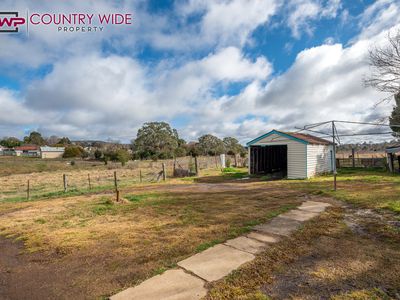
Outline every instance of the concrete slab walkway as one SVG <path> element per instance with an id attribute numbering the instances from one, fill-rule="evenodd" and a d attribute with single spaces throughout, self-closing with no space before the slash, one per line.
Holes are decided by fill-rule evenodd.
<path id="1" fill-rule="evenodd" d="M 247 252 L 241 251 L 225 245 L 219 244 L 204 251 L 188 258 L 178 263 L 179 266 L 210 282 L 217 280 L 225 276 L 246 262 L 253 260 L 255 256 Z"/>
<path id="2" fill-rule="evenodd" d="M 308 220 L 318 215 L 331 205 L 323 202 L 309 201 L 305 201 L 297 208 L 274 218 L 267 223 L 255 226 L 253 231 L 245 236 L 241 236 L 210 248 L 200 253 L 194 255 L 182 261 L 178 262 L 179 269 L 170 270 L 149 279 L 135 287 L 129 288 L 111 297 L 112 300 L 155 300 L 159 299 L 178 300 L 185 299 L 194 300 L 204 297 L 207 293 L 204 283 L 217 280 L 222 278 L 245 263 L 255 259 L 255 254 L 272 243 L 276 243 L 283 237 L 287 237 L 301 226 L 303 222 Z"/>
<path id="3" fill-rule="evenodd" d="M 169 270 L 160 275 L 151 278 L 145 281 L 141 284 L 135 287 L 127 289 L 111 297 L 110 299 L 115 300 L 135 299 L 172 300 L 194 300 L 199 299 L 205 296 L 207 292 L 204 286 L 204 281 L 183 271 L 182 269 L 176 269 L 174 270 Z"/>

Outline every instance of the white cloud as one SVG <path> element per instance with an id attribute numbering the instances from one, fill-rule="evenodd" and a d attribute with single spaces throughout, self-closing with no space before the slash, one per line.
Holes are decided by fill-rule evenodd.
<path id="1" fill-rule="evenodd" d="M 22 102 L 19 96 L 15 93 L 9 90 L 0 88 L 0 105 L 1 109 L 0 118 L 0 124 L 15 125 L 26 125 L 34 123 L 39 120 L 39 115 L 36 114 Z"/>
<path id="2" fill-rule="evenodd" d="M 116 135 L 123 138 L 134 135 L 134 130 L 144 122 L 151 120 L 171 119 L 181 114 L 188 114 L 192 116 L 199 113 L 203 107 L 212 107 L 213 91 L 220 86 L 236 83 L 248 84 L 255 81 L 265 81 L 272 71 L 271 66 L 263 56 L 253 61 L 245 57 L 239 49 L 229 46 L 201 59 L 188 62 L 180 66 L 170 66 L 170 68 L 161 68 L 154 72 L 130 57 L 113 56 L 103 56 L 95 54 L 72 58 L 55 64 L 53 69 L 45 78 L 32 82 L 25 93 L 23 103 L 13 103 L 12 110 L 27 111 L 27 114 L 45 116 L 41 118 L 36 118 L 35 123 L 43 132 L 80 137 L 100 137 Z"/>
<path id="3" fill-rule="evenodd" d="M 365 39 L 373 37 L 378 34 L 394 25 L 400 23 L 400 5 L 398 1 L 392 0 L 379 0 L 374 3 L 365 10 L 360 16 L 359 26 L 362 28 L 360 35 L 359 33 L 358 39 Z"/>
<path id="4" fill-rule="evenodd" d="M 250 34 L 258 27 L 267 24 L 272 16 L 277 13 L 279 6 L 279 0 L 191 0 L 178 2 L 176 6 L 177 13 L 180 20 L 185 23 L 186 31 L 185 33 L 178 33 L 173 31 L 172 34 L 156 34 L 157 40 L 165 41 L 166 44 L 158 42 L 157 47 L 166 48 L 170 47 L 177 50 L 178 48 L 185 50 L 196 47 L 203 49 L 210 46 L 225 47 L 228 45 L 235 46 L 242 46 L 249 41 Z M 184 22 L 191 18 L 200 18 L 199 22 L 195 24 L 188 24 Z M 169 37 L 173 43 L 168 42 Z"/>
<path id="5" fill-rule="evenodd" d="M 373 106 L 382 98 L 382 94 L 370 88 L 366 88 L 362 83 L 362 79 L 369 70 L 366 55 L 371 41 L 362 40 L 346 48 L 339 44 L 329 45 L 324 45 L 305 50 L 299 53 L 293 66 L 284 74 L 274 79 L 267 85 L 263 96 L 258 99 L 258 109 L 267 115 L 271 123 L 278 124 L 286 129 L 311 123 L 332 120 L 376 121 L 372 118 L 386 117 L 391 109 L 390 105 Z"/>
<path id="6" fill-rule="evenodd" d="M 324 18 L 336 18 L 338 11 L 341 6 L 341 0 L 329 0 L 325 1 L 317 0 L 290 0 L 287 5 L 286 3 L 287 15 L 288 13 L 287 22 L 292 32 L 292 35 L 296 38 L 300 38 L 303 32 L 303 31 L 309 35 L 312 35 L 313 31 L 312 21 L 317 20 Z"/>

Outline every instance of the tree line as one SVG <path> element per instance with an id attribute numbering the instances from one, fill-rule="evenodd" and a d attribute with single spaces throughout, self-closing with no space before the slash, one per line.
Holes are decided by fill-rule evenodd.
<path id="1" fill-rule="evenodd" d="M 47 145 L 57 147 L 65 147 L 64 158 L 70 158 L 77 157 L 94 159 L 108 163 L 108 161 L 118 161 L 124 164 L 130 159 L 168 159 L 176 157 L 190 156 L 227 154 L 245 156 L 246 150 L 235 137 L 226 137 L 221 139 L 211 134 L 205 134 L 199 137 L 197 142 L 187 142 L 179 136 L 178 131 L 165 122 L 149 122 L 144 124 L 138 131 L 135 139 L 132 140 L 130 144 L 122 144 L 118 142 L 84 141 L 77 141 L 73 142 L 67 137 L 62 137 L 52 136 L 48 138 L 43 137 L 41 133 L 34 131 L 20 140 L 15 137 L 6 137 L 0 140 L 0 144 L 8 148 L 12 148 L 26 144 L 31 144 L 39 146 Z"/>

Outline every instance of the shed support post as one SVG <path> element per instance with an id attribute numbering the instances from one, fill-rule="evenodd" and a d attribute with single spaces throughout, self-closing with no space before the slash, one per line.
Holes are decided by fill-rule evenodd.
<path id="1" fill-rule="evenodd" d="M 333 167 L 334 185 L 334 191 L 336 191 L 337 187 L 337 178 L 336 161 L 336 150 L 335 133 L 335 125 L 333 120 L 332 122 L 332 128 L 333 146 Z"/>
<path id="2" fill-rule="evenodd" d="M 248 149 L 248 173 L 250 176 L 251 172 L 251 166 L 252 168 L 251 159 L 251 146 L 249 146 Z"/>

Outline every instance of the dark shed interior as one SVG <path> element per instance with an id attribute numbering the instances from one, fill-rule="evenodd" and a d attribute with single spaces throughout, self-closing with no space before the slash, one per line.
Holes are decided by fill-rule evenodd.
<path id="1" fill-rule="evenodd" d="M 274 145 L 272 146 L 250 146 L 250 157 L 251 161 L 250 166 L 250 174 L 276 174 L 280 177 L 287 177 L 287 145 Z"/>

